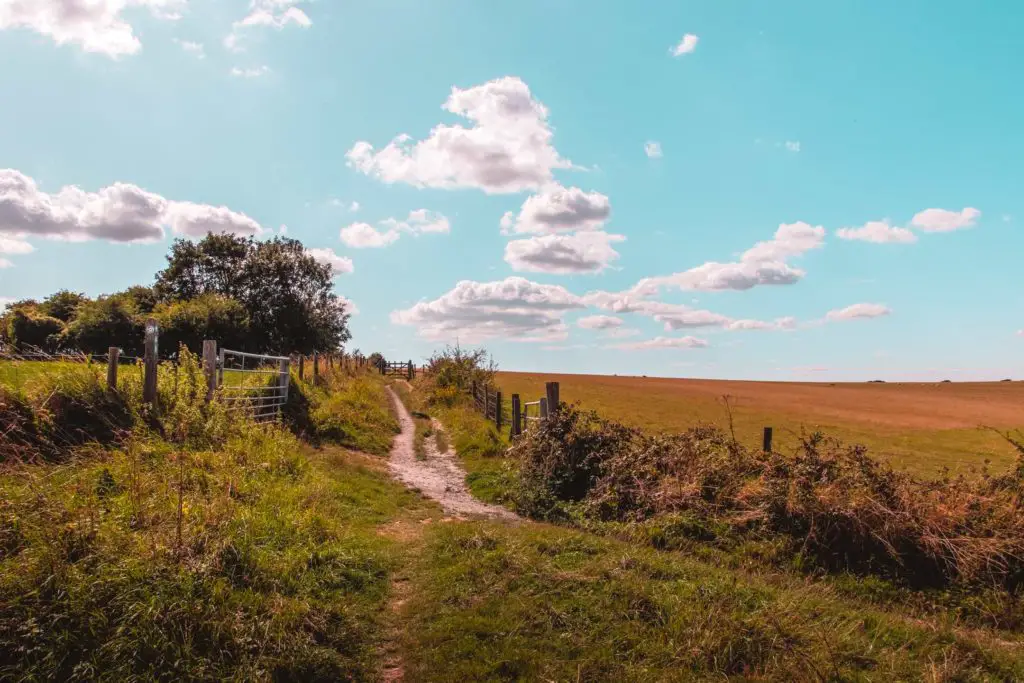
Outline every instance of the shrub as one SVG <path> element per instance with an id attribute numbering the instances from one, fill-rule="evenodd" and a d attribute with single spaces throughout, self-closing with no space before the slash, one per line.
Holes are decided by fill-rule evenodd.
<path id="1" fill-rule="evenodd" d="M 636 522 L 671 516 L 684 520 L 685 534 L 698 536 L 727 525 L 733 532 L 760 537 L 789 538 L 791 552 L 804 562 L 828 569 L 875 573 L 896 577 L 917 585 L 996 584 L 1013 593 L 1024 583 L 1024 450 L 1020 444 L 1017 469 L 1002 476 L 927 483 L 870 458 L 862 446 L 847 446 L 816 434 L 805 439 L 802 450 L 790 457 L 746 449 L 715 428 L 700 426 L 678 435 L 649 435 L 564 405 L 547 420 L 529 431 L 510 452 L 520 460 L 514 500 L 520 512 L 543 519 L 587 519 L 602 522 Z"/>
<path id="2" fill-rule="evenodd" d="M 420 388 L 427 397 L 427 402 L 433 405 L 453 406 L 458 402 L 460 397 L 468 392 L 474 383 L 490 386 L 493 382 L 497 367 L 484 349 L 466 351 L 457 345 L 447 347 L 429 358 L 421 374 Z"/>
<path id="3" fill-rule="evenodd" d="M 26 308 L 20 308 L 14 310 L 4 317 L 5 338 L 17 347 L 26 348 L 37 348 L 48 353 L 56 351 L 60 346 L 61 339 L 60 335 L 64 330 L 64 323 L 59 319 L 45 314 L 38 309 Z"/>

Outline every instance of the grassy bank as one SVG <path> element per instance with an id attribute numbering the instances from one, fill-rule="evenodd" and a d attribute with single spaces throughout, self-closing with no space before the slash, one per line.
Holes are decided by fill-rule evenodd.
<path id="1" fill-rule="evenodd" d="M 377 460 L 325 443 L 332 434 L 354 442 L 369 433 L 371 445 L 391 438 L 378 427 L 394 425 L 378 383 L 367 377 L 334 378 L 326 388 L 302 392 L 314 395 L 312 424 L 331 426 L 318 433 L 325 448 L 313 450 L 284 429 L 234 420 L 215 404 L 203 404 L 201 375 L 193 362 L 170 410 L 154 422 L 124 401 L 129 419 L 126 430 L 104 442 L 62 443 L 60 458 L 32 457 L 31 444 L 22 443 L 0 472 L 0 679 L 28 680 L 143 679 L 190 679 L 361 680 L 375 677 L 383 632 L 382 609 L 390 591 L 390 574 L 403 560 L 405 546 L 376 532 L 382 524 L 429 515 L 431 508 L 388 477 Z M 89 392 L 66 391 L 94 411 Z M 24 410 L 39 408 L 31 396 L 21 395 Z M 51 418 L 29 412 L 34 422 Z M 57 433 L 69 433 L 66 418 Z"/>

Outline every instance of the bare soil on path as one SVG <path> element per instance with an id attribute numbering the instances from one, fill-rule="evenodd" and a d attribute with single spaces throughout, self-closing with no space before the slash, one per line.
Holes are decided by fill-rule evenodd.
<path id="1" fill-rule="evenodd" d="M 415 431 L 415 422 L 400 398 L 391 388 L 386 388 L 400 422 L 401 433 L 395 437 L 388 464 L 393 476 L 411 488 L 417 489 L 425 496 L 438 502 L 448 514 L 461 518 L 519 519 L 514 513 L 502 507 L 485 503 L 474 498 L 465 485 L 465 471 L 460 467 L 453 445 L 444 453 L 439 452 L 434 439 L 425 439 L 426 459 L 417 460 L 414 447 Z M 442 425 L 435 420 L 434 429 L 443 429 Z"/>

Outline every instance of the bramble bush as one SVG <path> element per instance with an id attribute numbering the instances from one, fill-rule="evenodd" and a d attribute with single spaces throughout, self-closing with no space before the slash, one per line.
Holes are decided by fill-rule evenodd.
<path id="1" fill-rule="evenodd" d="M 863 446 L 847 446 L 816 433 L 804 439 L 801 449 L 791 456 L 744 448 L 715 427 L 699 426 L 676 435 L 651 435 L 565 404 L 516 443 L 509 453 L 519 462 L 514 498 L 520 512 L 539 519 L 608 522 L 644 522 L 662 517 L 688 520 L 677 531 L 713 536 L 716 528 L 745 536 L 789 539 L 790 551 L 803 562 L 827 569 L 881 574 L 922 586 L 990 584 L 1015 594 L 1024 583 L 1024 445 L 1014 443 L 1019 453 L 1016 469 L 1002 476 L 961 477 L 935 482 L 919 480 L 870 457 Z"/>

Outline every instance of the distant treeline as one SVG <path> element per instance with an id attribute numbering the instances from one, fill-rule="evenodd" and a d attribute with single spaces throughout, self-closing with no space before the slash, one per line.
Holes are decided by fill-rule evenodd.
<path id="1" fill-rule="evenodd" d="M 298 240 L 279 237 L 263 241 L 229 235 L 210 235 L 198 242 L 176 239 L 167 257 L 167 267 L 156 274 L 153 286 L 133 286 L 124 291 L 94 298 L 63 289 L 41 300 L 26 299 L 10 304 L 0 318 L 0 341 L 17 349 L 38 348 L 50 353 L 71 350 L 94 354 L 105 353 L 113 345 L 129 355 L 141 355 L 145 321 L 154 317 L 160 325 L 160 355 L 172 354 L 182 343 L 197 351 L 204 339 L 216 339 L 221 346 L 240 350 L 283 354 L 334 351 L 350 338 L 344 301 L 333 290 L 332 268 L 315 260 Z"/>

